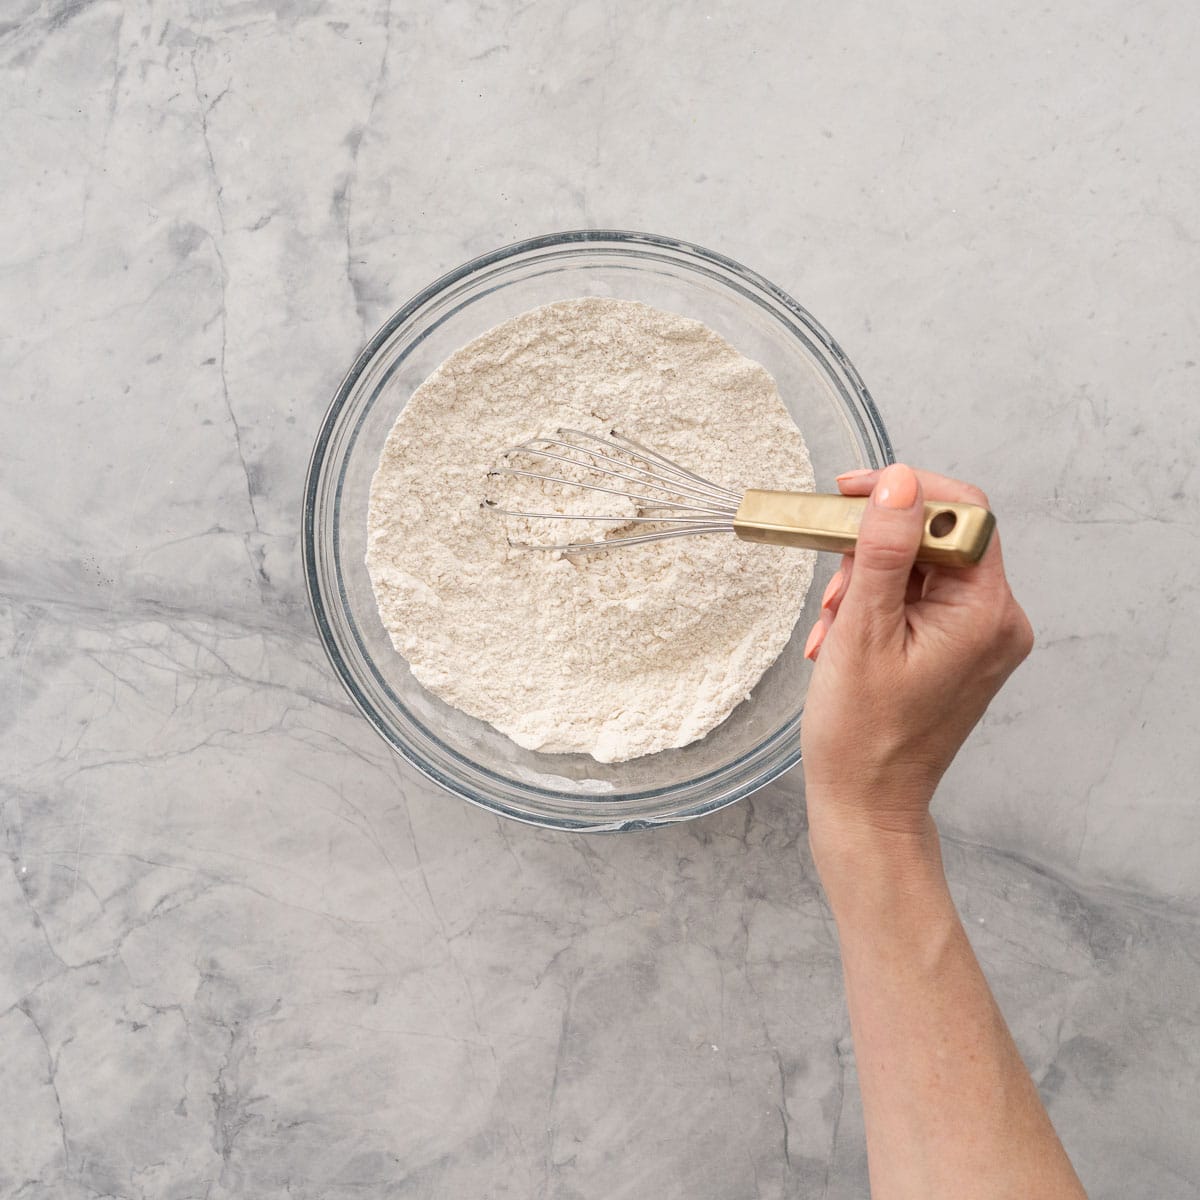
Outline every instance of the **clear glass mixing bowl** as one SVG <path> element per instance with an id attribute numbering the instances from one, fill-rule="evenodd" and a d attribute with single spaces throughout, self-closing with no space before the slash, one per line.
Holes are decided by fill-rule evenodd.
<path id="1" fill-rule="evenodd" d="M 669 238 L 617 231 L 579 231 L 531 239 L 478 258 L 437 280 L 393 315 L 359 355 L 332 401 L 316 441 L 307 476 L 303 524 L 304 565 L 314 619 L 335 671 L 364 715 L 400 756 L 456 796 L 510 817 L 548 827 L 578 830 L 630 830 L 688 819 L 725 806 L 770 782 L 798 762 L 800 721 L 810 670 L 801 648 L 837 559 L 821 554 L 805 611 L 787 647 L 747 700 L 720 726 L 696 744 L 623 763 L 601 764 L 584 755 L 546 755 L 522 749 L 491 727 L 446 705 L 417 684 L 381 624 L 364 561 L 369 488 L 386 435 L 416 387 L 451 353 L 503 320 L 545 303 L 587 295 L 636 300 L 702 321 L 772 373 L 788 408 L 808 442 L 819 491 L 835 491 L 834 475 L 848 469 L 892 462 L 891 445 L 873 402 L 854 368 L 831 337 L 800 305 L 764 278 L 717 253 Z"/>

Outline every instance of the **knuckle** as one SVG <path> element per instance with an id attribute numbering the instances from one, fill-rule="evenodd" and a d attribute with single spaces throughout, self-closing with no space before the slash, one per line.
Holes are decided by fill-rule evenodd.
<path id="1" fill-rule="evenodd" d="M 878 669 L 881 654 L 892 649 L 901 633 L 892 615 L 882 613 L 869 604 L 857 610 L 852 627 L 852 640 L 855 656 L 864 671 L 868 664 L 874 664 L 873 671 Z"/>
<path id="2" fill-rule="evenodd" d="M 1035 634 L 1031 624 L 1025 614 L 1021 611 L 1016 640 L 1016 647 L 1022 660 L 1029 656 L 1035 645 Z"/>
<path id="3" fill-rule="evenodd" d="M 1033 649 L 1034 635 L 1032 627 L 1025 613 L 1015 601 L 1011 600 L 1002 607 L 994 629 L 994 643 L 997 649 L 1011 656 L 1018 662 L 1024 660 Z"/>
<path id="4" fill-rule="evenodd" d="M 894 571 L 911 565 L 914 557 L 914 548 L 911 543 L 888 540 L 873 540 L 868 542 L 859 541 L 858 556 L 860 566 L 883 571 Z"/>

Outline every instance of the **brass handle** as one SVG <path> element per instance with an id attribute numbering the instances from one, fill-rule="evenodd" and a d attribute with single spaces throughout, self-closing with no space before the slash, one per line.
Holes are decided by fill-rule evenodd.
<path id="1" fill-rule="evenodd" d="M 734 519 L 733 528 L 739 538 L 751 542 L 781 546 L 799 547 L 844 553 L 853 552 L 867 498 L 827 494 L 756 490 L 746 490 Z M 916 560 L 927 563 L 959 567 L 973 565 L 982 557 L 995 526 L 995 516 L 985 507 L 964 503 L 925 501 L 925 524 Z"/>

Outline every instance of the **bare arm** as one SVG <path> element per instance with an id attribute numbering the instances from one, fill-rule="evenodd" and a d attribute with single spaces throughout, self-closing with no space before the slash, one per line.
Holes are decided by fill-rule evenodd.
<path id="1" fill-rule="evenodd" d="M 941 775 L 1003 681 L 1030 650 L 1029 625 L 1008 589 L 997 541 L 979 566 L 961 571 L 912 569 L 921 527 L 922 484 L 935 498 L 981 501 L 981 494 L 964 484 L 896 467 L 842 482 L 844 492 L 875 495 L 866 515 L 855 560 L 846 560 L 808 648 L 818 660 L 806 706 L 803 739 L 811 847 L 837 923 L 865 1117 L 874 1200 L 1076 1200 L 1085 1196 L 988 987 L 949 895 L 929 804 Z"/>

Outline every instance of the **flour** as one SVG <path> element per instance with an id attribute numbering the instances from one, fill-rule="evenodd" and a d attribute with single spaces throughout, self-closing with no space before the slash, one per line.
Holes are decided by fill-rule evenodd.
<path id="1" fill-rule="evenodd" d="M 547 305 L 504 323 L 453 354 L 416 390 L 388 437 L 370 495 L 367 562 L 383 624 L 419 682 L 446 702 L 495 726 L 522 747 L 545 752 L 587 752 L 601 762 L 616 762 L 688 744 L 710 732 L 747 696 L 787 642 L 803 606 L 814 568 L 812 553 L 741 543 L 732 533 L 682 538 L 583 555 L 510 548 L 507 537 L 544 543 L 603 536 L 608 527 L 582 522 L 515 522 L 481 511 L 480 500 L 497 482 L 486 478 L 505 449 L 562 426 L 602 433 L 614 428 L 728 488 L 771 487 L 812 490 L 813 478 L 807 450 L 768 373 L 700 323 L 629 301 L 582 299 Z M 637 506 L 623 498 L 503 480 L 545 510 L 633 515 Z M 608 536 L 644 531 L 635 524 Z"/>

